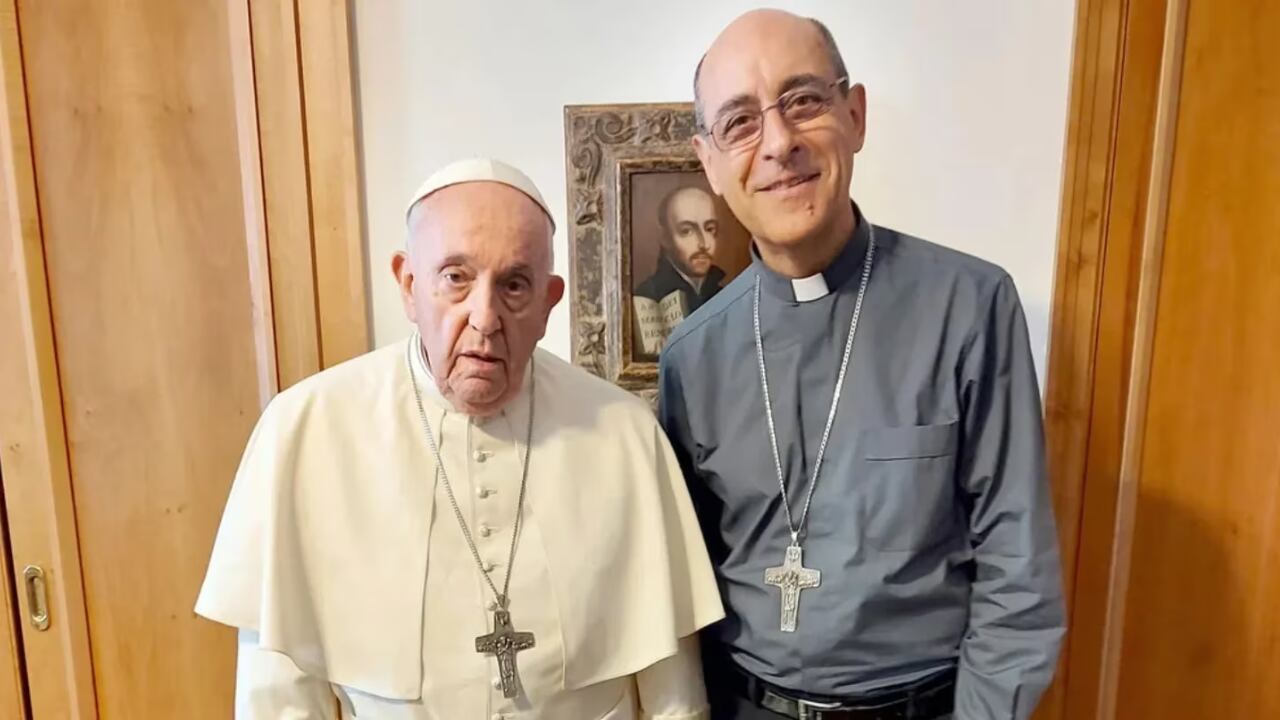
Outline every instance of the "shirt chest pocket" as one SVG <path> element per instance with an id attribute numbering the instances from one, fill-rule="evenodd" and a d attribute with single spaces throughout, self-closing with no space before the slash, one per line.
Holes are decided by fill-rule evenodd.
<path id="1" fill-rule="evenodd" d="M 954 477 L 958 435 L 957 422 L 936 425 L 867 428 L 861 433 L 859 470 L 862 477 L 859 510 L 859 517 L 866 541 L 871 547 L 886 551 L 911 551 L 930 546 L 954 532 L 956 521 Z"/>

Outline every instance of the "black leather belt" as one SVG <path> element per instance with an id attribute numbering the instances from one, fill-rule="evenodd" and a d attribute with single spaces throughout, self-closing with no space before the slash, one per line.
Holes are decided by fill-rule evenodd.
<path id="1" fill-rule="evenodd" d="M 955 669 L 944 671 L 917 681 L 845 700 L 819 701 L 770 684 L 743 671 L 729 660 L 717 668 L 709 684 L 718 685 L 762 708 L 795 720 L 921 720 L 941 717 L 953 711 L 956 676 Z"/>

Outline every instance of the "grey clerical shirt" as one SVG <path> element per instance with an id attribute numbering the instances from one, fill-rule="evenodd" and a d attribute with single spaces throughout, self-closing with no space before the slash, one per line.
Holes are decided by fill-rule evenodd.
<path id="1" fill-rule="evenodd" d="M 780 632 L 780 591 L 764 582 L 766 568 L 781 565 L 790 539 L 769 439 L 753 334 L 752 297 L 757 276 L 761 282 L 760 321 L 779 450 L 795 518 L 799 520 L 839 369 L 871 228 L 864 219 L 839 256 L 820 276 L 795 282 L 768 269 L 759 259 L 676 329 L 661 355 L 659 414 L 684 469 L 717 574 L 728 616 L 703 636 L 749 673 L 784 688 L 821 695 L 848 697 L 958 666 L 956 718 L 1027 718 L 1051 678 L 1064 628 L 1059 556 L 1044 459 L 1040 401 L 1023 312 L 1012 279 L 991 264 L 888 229 L 875 227 L 875 258 L 840 403 L 802 539 L 805 566 L 821 571 L 821 586 L 801 591 L 797 631 Z"/>

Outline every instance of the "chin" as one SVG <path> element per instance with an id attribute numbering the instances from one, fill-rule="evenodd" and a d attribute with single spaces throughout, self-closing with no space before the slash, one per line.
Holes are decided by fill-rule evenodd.
<path id="1" fill-rule="evenodd" d="M 495 382 L 489 379 L 475 378 L 466 378 L 460 381 L 451 383 L 454 397 L 466 405 L 479 407 L 492 404 L 502 399 L 505 394 L 506 388 L 503 384 Z"/>
<path id="2" fill-rule="evenodd" d="M 771 244 L 781 246 L 793 246 L 802 244 L 818 232 L 820 225 L 813 217 L 804 216 L 781 219 L 765 224 L 766 229 L 762 236 Z"/>

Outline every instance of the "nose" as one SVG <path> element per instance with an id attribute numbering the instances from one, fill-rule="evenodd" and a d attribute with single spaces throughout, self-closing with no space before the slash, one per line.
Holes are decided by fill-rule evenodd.
<path id="1" fill-rule="evenodd" d="M 497 290 L 492 280 L 486 280 L 476 284 L 467 297 L 469 313 L 468 322 L 471 327 L 486 337 L 495 333 L 501 328 L 501 318 L 497 304 L 499 300 Z"/>
<path id="2" fill-rule="evenodd" d="M 764 113 L 760 149 L 764 159 L 785 163 L 799 150 L 794 129 L 791 125 L 783 116 L 780 110 L 775 107 Z"/>

